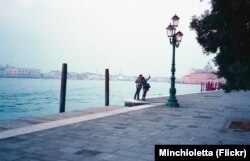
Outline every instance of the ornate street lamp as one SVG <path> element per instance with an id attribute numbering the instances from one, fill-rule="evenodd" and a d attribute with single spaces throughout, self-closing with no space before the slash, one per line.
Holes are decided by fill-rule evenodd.
<path id="1" fill-rule="evenodd" d="M 166 106 L 171 107 L 179 107 L 178 100 L 177 102 L 176 96 L 175 79 L 175 47 L 178 47 L 182 39 L 183 34 L 179 31 L 176 34 L 176 27 L 178 26 L 179 18 L 177 15 L 174 15 L 172 18 L 172 24 L 171 24 L 166 28 L 168 37 L 169 37 L 170 43 L 173 47 L 172 67 L 171 70 L 172 75 L 171 76 L 171 86 L 169 91 L 170 93 L 170 95 L 167 101 Z"/>

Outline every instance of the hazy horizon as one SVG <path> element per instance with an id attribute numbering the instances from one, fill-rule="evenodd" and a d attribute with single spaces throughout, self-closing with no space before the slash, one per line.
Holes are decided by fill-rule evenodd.
<path id="1" fill-rule="evenodd" d="M 203 69 L 209 60 L 213 64 L 211 61 L 214 55 L 208 56 L 203 54 L 202 49 L 197 42 L 195 32 L 189 29 L 189 24 L 193 15 L 199 15 L 207 9 L 210 9 L 210 5 L 206 2 L 201 3 L 200 0 L 187 1 L 175 0 L 106 0 L 104 1 L 98 0 L 0 0 L 0 65 L 6 65 L 7 64 L 18 67 L 37 68 L 44 72 L 48 72 L 51 70 L 61 70 L 62 63 L 68 63 L 68 71 L 81 72 L 95 72 L 104 73 L 105 68 L 109 68 L 112 74 L 122 73 L 126 75 L 137 75 L 141 73 L 145 75 L 169 77 L 170 75 L 172 56 L 172 47 L 169 42 L 165 29 L 171 21 L 172 16 L 176 13 L 180 18 L 178 29 L 184 33 L 183 40 L 180 45 L 176 50 L 176 77 L 180 77 L 187 74 L 190 68 Z"/>

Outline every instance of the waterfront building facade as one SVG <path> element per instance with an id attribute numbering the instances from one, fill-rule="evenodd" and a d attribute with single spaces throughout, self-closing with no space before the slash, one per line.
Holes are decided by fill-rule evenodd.
<path id="1" fill-rule="evenodd" d="M 57 70 L 53 70 L 49 72 L 43 73 L 41 73 L 41 70 L 32 68 L 21 68 L 8 65 L 4 66 L 0 65 L 0 78 L 32 78 L 51 79 L 61 79 L 61 71 Z M 69 72 L 67 73 L 67 77 L 68 79 L 79 80 L 103 80 L 105 79 L 104 72 L 103 74 L 99 73 L 92 73 L 88 72 L 82 73 L 73 72 Z M 110 80 L 113 81 L 132 81 L 134 82 L 136 80 L 137 76 L 128 76 L 121 73 L 117 74 L 113 74 L 115 75 L 110 74 Z M 164 82 L 169 82 L 170 78 L 166 77 L 153 77 L 149 80 L 151 81 Z M 175 81 L 180 83 L 180 79 L 175 79 L 177 80 Z"/>
<path id="2" fill-rule="evenodd" d="M 3 76 L 5 77 L 9 77 L 24 78 L 40 78 L 41 76 L 41 71 L 39 69 L 27 68 L 23 68 L 11 67 L 7 67 L 4 69 Z"/>
<path id="3" fill-rule="evenodd" d="M 189 74 L 184 76 L 180 78 L 181 83 L 194 84 L 200 84 L 202 82 L 213 82 L 224 83 L 225 81 L 225 79 L 223 78 L 218 78 L 216 74 L 213 74 L 216 72 L 212 67 L 210 63 L 208 61 L 208 64 L 203 68 L 205 69 L 190 69 L 190 73 Z"/>
<path id="4" fill-rule="evenodd" d="M 79 74 L 77 74 L 77 80 L 86 80 L 87 78 L 87 76 L 85 74 L 81 73 Z"/>
<path id="5" fill-rule="evenodd" d="M 49 71 L 51 72 L 45 73 L 43 74 L 43 78 L 48 79 L 61 79 L 61 71 Z"/>
<path id="6" fill-rule="evenodd" d="M 3 77 L 4 77 L 4 72 L 5 68 L 2 66 L 0 66 L 0 78 Z"/>
<path id="7" fill-rule="evenodd" d="M 68 72 L 67 77 L 69 79 L 77 80 L 78 73 L 74 72 Z"/>

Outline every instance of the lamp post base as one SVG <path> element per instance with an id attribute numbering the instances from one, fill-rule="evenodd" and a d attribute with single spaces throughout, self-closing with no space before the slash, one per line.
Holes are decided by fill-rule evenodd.
<path id="1" fill-rule="evenodd" d="M 167 107 L 179 107 L 179 104 L 177 100 L 168 100 L 168 102 L 166 104 Z"/>

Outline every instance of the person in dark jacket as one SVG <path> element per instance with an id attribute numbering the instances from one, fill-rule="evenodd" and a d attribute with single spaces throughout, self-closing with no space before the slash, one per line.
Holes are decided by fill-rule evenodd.
<path id="1" fill-rule="evenodd" d="M 139 99 L 139 97 L 142 86 L 142 74 L 140 74 L 136 80 L 135 82 L 136 84 L 136 91 L 134 95 L 134 99 L 140 100 Z"/>
<path id="2" fill-rule="evenodd" d="M 149 91 L 150 85 L 147 81 L 151 78 L 149 74 L 149 76 L 146 80 L 143 76 L 142 79 L 143 93 L 142 100 L 145 100 L 148 89 Z"/>

